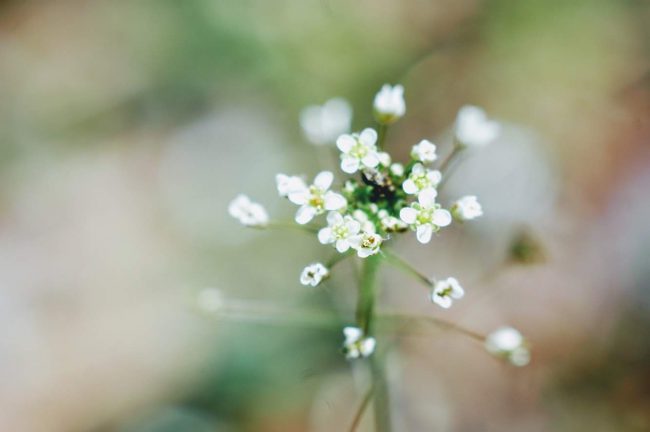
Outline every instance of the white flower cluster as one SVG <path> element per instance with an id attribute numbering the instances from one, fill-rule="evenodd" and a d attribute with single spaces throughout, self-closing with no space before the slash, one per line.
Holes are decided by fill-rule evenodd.
<path id="1" fill-rule="evenodd" d="M 300 120 L 303 130 L 309 141 L 315 144 L 335 143 L 339 153 L 341 171 L 350 176 L 341 183 L 341 189 L 336 191 L 333 172 L 326 171 L 319 172 L 310 185 L 303 176 L 277 174 L 276 179 L 277 193 L 298 207 L 294 220 L 301 226 L 316 222 L 306 228 L 317 233 L 317 240 L 324 245 L 330 245 L 340 254 L 354 251 L 359 258 L 366 258 L 379 253 L 386 242 L 396 233 L 412 230 L 420 243 L 427 244 L 439 230 L 450 225 L 453 221 L 464 222 L 481 216 L 484 211 L 474 195 L 464 196 L 445 207 L 438 201 L 438 189 L 443 179 L 445 162 L 439 163 L 436 144 L 424 138 L 410 148 L 410 160 L 403 163 L 393 162 L 391 156 L 382 150 L 382 138 L 374 128 L 366 128 L 356 133 L 349 133 L 352 111 L 348 103 L 341 99 L 333 99 L 320 106 L 311 106 L 302 111 Z M 496 138 L 499 132 L 499 124 L 488 119 L 483 110 L 473 106 L 465 106 L 459 111 L 454 129 L 454 149 L 458 150 L 485 145 Z M 393 86 L 385 84 L 375 96 L 373 106 L 374 115 L 382 130 L 405 115 L 404 88 L 400 85 Z M 268 216 L 263 207 L 240 194 L 230 205 L 228 212 L 246 226 L 264 227 L 270 224 Z M 450 278 L 431 283 L 431 301 L 443 308 L 449 308 L 454 301 L 463 297 L 464 291 L 456 279 Z M 366 336 L 356 326 L 344 329 L 346 354 L 348 358 L 365 357 L 374 351 L 375 339 Z M 330 275 L 330 269 L 322 263 L 312 263 L 304 268 L 299 279 L 303 285 L 315 287 Z"/>

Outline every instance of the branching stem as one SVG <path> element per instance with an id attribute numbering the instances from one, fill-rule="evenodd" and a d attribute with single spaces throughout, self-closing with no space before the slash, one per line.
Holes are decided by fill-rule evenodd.
<path id="1" fill-rule="evenodd" d="M 431 279 L 416 269 L 410 264 L 400 257 L 389 250 L 385 249 L 383 253 L 387 260 L 387 262 L 391 264 L 412 276 L 421 282 L 426 286 L 430 288 L 434 286 Z"/>

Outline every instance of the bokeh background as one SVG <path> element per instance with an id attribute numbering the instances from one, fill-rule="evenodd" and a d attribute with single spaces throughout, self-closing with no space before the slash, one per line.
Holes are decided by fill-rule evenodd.
<path id="1" fill-rule="evenodd" d="M 240 191 L 263 203 L 276 219 L 291 219 L 293 208 L 277 197 L 273 176 L 278 172 L 313 174 L 322 167 L 336 168 L 329 150 L 306 143 L 297 120 L 302 107 L 340 95 L 353 103 L 355 130 L 371 124 L 371 98 L 384 82 L 401 83 L 406 87 L 407 114 L 388 134 L 388 148 L 396 159 L 406 159 L 410 146 L 427 137 L 445 148 L 457 109 L 465 103 L 479 104 L 504 124 L 504 133 L 492 146 L 469 155 L 454 173 L 442 200 L 476 192 L 487 216 L 463 227 L 447 229 L 426 248 L 407 235 L 395 247 L 425 274 L 459 277 L 468 295 L 448 312 L 432 306 L 418 283 L 388 267 L 382 273 L 381 310 L 437 316 L 484 334 L 505 323 L 519 328 L 533 344 L 533 361 L 526 368 L 515 368 L 487 355 L 479 343 L 448 330 L 401 334 L 390 359 L 389 378 L 395 431 L 650 431 L 650 3 L 643 0 L 360 0 L 0 1 L 0 394 L 0 431 L 170 432 L 175 431 L 345 431 L 364 392 L 363 370 L 346 362 L 339 353 L 342 326 L 352 321 L 355 288 L 349 264 L 322 289 L 307 289 L 298 283 L 299 270 L 311 261 L 327 259 L 331 251 L 299 232 L 245 230 L 227 215 L 227 203 Z M 226 299 L 257 307 L 330 312 L 341 324 L 318 326 L 220 318 L 206 289 L 217 290 Z M 360 428 L 372 431 L 372 415 L 367 415 Z"/>

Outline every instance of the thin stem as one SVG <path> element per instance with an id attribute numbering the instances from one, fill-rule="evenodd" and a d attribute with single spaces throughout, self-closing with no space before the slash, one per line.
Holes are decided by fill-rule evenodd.
<path id="1" fill-rule="evenodd" d="M 432 287 L 433 284 L 430 278 L 420 272 L 403 259 L 389 250 L 385 249 L 383 253 L 389 263 L 399 268 L 417 279 L 421 282 L 428 287 Z"/>
<path id="2" fill-rule="evenodd" d="M 384 145 L 384 141 L 385 141 L 388 129 L 388 125 L 381 123 L 378 126 L 378 130 L 377 149 L 382 150 Z"/>
<path id="3" fill-rule="evenodd" d="M 331 270 L 335 265 L 344 260 L 352 255 L 352 251 L 349 251 L 345 253 L 337 253 L 330 258 L 331 259 L 327 261 L 325 265 L 327 268 Z"/>
<path id="4" fill-rule="evenodd" d="M 454 167 L 457 166 L 455 163 L 463 152 L 465 147 L 455 142 L 452 152 L 449 154 L 445 160 L 443 160 L 438 168 L 442 175 L 442 179 L 438 185 L 438 190 L 439 192 L 446 183 L 451 175 Z"/>
<path id="5" fill-rule="evenodd" d="M 422 322 L 440 328 L 454 331 L 469 337 L 482 343 L 485 339 L 486 336 L 453 323 L 435 317 L 423 316 L 409 316 L 398 314 L 382 314 L 378 316 L 382 321 L 386 320 L 391 321 L 421 323 Z"/>
<path id="6" fill-rule="evenodd" d="M 444 175 L 449 168 L 450 164 L 455 161 L 457 157 L 461 154 L 464 147 L 455 143 L 451 153 L 443 160 L 438 168 L 439 171 Z"/>
<path id="7" fill-rule="evenodd" d="M 295 311 L 264 304 L 232 301 L 210 312 L 215 318 L 226 319 L 265 325 L 281 325 L 294 326 L 298 325 L 308 327 L 327 328 L 340 326 L 340 319 L 331 313 L 314 310 Z M 483 335 L 450 322 L 438 318 L 426 316 L 411 316 L 395 313 L 376 313 L 373 318 L 376 324 L 381 324 L 383 335 L 386 324 L 399 332 L 404 328 L 414 328 L 413 324 L 425 323 L 440 329 L 452 330 L 476 340 L 482 343 L 486 339 Z"/>
<path id="8" fill-rule="evenodd" d="M 357 322 L 362 329 L 365 335 L 371 335 L 372 331 L 372 325 L 375 302 L 375 286 L 377 271 L 379 267 L 381 256 L 373 255 L 364 259 L 359 289 L 359 295 L 356 314 Z"/>
<path id="9" fill-rule="evenodd" d="M 377 352 L 371 357 L 370 361 L 371 371 L 373 379 L 373 386 L 376 390 L 373 400 L 374 404 L 374 409 L 375 427 L 377 432 L 390 432 L 392 428 L 391 424 L 389 390 L 386 377 L 385 364 L 385 356 L 386 350 L 382 352 Z"/>
<path id="10" fill-rule="evenodd" d="M 374 383 L 370 387 L 364 396 L 360 405 L 357 411 L 348 432 L 355 432 L 358 427 L 360 423 L 364 413 L 369 403 L 373 396 L 374 392 Z"/>

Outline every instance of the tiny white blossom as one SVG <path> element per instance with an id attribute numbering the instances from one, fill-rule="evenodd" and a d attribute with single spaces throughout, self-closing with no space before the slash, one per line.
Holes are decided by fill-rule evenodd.
<path id="1" fill-rule="evenodd" d="M 352 194 L 357 190 L 358 186 L 356 182 L 349 180 L 347 181 L 346 181 L 344 185 L 343 190 L 346 194 Z"/>
<path id="2" fill-rule="evenodd" d="M 330 191 L 329 189 L 333 181 L 333 174 L 328 171 L 323 171 L 316 176 L 314 180 L 314 184 L 309 187 L 303 184 L 303 187 L 288 194 L 289 201 L 300 206 L 295 217 L 296 222 L 300 224 L 305 224 L 311 221 L 315 215 L 324 213 L 327 210 L 339 210 L 347 205 L 346 199 L 340 194 Z"/>
<path id="3" fill-rule="evenodd" d="M 267 225 L 269 218 L 267 213 L 263 206 L 250 200 L 246 195 L 240 194 L 229 204 L 228 211 L 231 216 L 237 219 L 242 224 L 246 226 L 263 227 Z"/>
<path id="4" fill-rule="evenodd" d="M 300 276 L 300 281 L 302 285 L 315 287 L 320 284 L 322 280 L 329 276 L 329 272 L 328 268 L 321 263 L 312 263 L 304 268 Z"/>
<path id="5" fill-rule="evenodd" d="M 403 190 L 408 194 L 418 194 L 425 190 L 434 190 L 438 185 L 442 179 L 442 175 L 440 171 L 427 169 L 421 163 L 417 163 L 413 167 L 408 177 L 404 182 L 402 186 Z"/>
<path id="6" fill-rule="evenodd" d="M 343 98 L 333 98 L 324 103 L 322 106 L 316 105 L 312 105 L 303 109 L 300 114 L 300 124 L 305 135 L 310 142 L 316 145 L 320 145 L 334 143 L 337 137 L 342 134 L 349 132 L 352 118 L 352 109 L 349 103 Z"/>
<path id="7" fill-rule="evenodd" d="M 394 175 L 399 177 L 403 175 L 404 175 L 404 166 L 400 163 L 393 163 L 390 167 L 390 172 Z"/>
<path id="8" fill-rule="evenodd" d="M 391 162 L 392 160 L 390 154 L 386 152 L 379 152 L 378 151 L 377 156 L 381 165 L 387 167 L 391 166 Z"/>
<path id="9" fill-rule="evenodd" d="M 373 222 L 369 218 L 367 214 L 362 210 L 357 209 L 352 214 L 353 218 L 359 222 L 361 227 L 361 231 L 372 233 L 376 232 L 376 228 Z"/>
<path id="10" fill-rule="evenodd" d="M 487 145 L 497 137 L 500 131 L 500 127 L 499 123 L 488 119 L 484 110 L 475 106 L 468 105 L 461 108 L 458 113 L 456 121 L 455 130 L 456 140 L 460 145 L 470 147 L 479 147 Z"/>
<path id="11" fill-rule="evenodd" d="M 421 162 L 425 163 L 434 162 L 437 158 L 436 149 L 436 145 L 431 142 L 427 140 L 422 140 L 417 144 L 413 146 L 411 153 L 412 158 Z"/>
<path id="12" fill-rule="evenodd" d="M 289 194 L 302 191 L 307 188 L 307 186 L 302 178 L 297 176 L 290 176 L 281 173 L 276 175 L 276 183 L 278 192 L 281 197 L 287 197 Z"/>
<path id="13" fill-rule="evenodd" d="M 437 281 L 434 285 L 431 295 L 431 301 L 446 309 L 452 305 L 453 299 L 461 299 L 464 295 L 464 291 L 457 280 L 454 277 L 450 277 L 444 280 Z"/>
<path id="14" fill-rule="evenodd" d="M 408 225 L 398 218 L 390 215 L 387 210 L 381 210 L 378 212 L 378 216 L 382 229 L 387 232 L 396 232 L 405 231 L 408 227 Z"/>
<path id="15" fill-rule="evenodd" d="M 375 96 L 373 105 L 375 117 L 379 123 L 388 125 L 395 122 L 405 114 L 406 108 L 404 97 L 404 89 L 402 85 L 398 85 L 392 86 L 386 83 Z"/>
<path id="16" fill-rule="evenodd" d="M 343 348 L 345 355 L 347 359 L 356 359 L 362 357 L 368 357 L 375 351 L 376 342 L 373 337 L 365 337 L 362 330 L 359 328 L 350 326 L 344 328 L 343 331 L 345 339 L 344 341 Z"/>
<path id="17" fill-rule="evenodd" d="M 515 366 L 526 366 L 530 361 L 530 353 L 526 341 L 519 331 L 511 327 L 502 327 L 489 334 L 486 338 L 485 343 L 486 350 L 495 356 L 503 358 L 507 360 Z"/>
<path id="18" fill-rule="evenodd" d="M 450 224 L 452 219 L 450 213 L 435 203 L 436 193 L 435 189 L 426 189 L 418 195 L 418 202 L 413 203 L 410 207 L 402 208 L 400 212 L 400 219 L 411 227 L 416 230 L 416 235 L 419 242 L 424 243 L 429 243 L 433 232 L 438 231 L 440 227 L 444 227 Z"/>
<path id="19" fill-rule="evenodd" d="M 383 240 L 381 236 L 373 232 L 361 232 L 361 233 L 351 238 L 350 241 L 351 246 L 357 251 L 357 256 L 361 258 L 365 258 L 378 253 Z"/>
<path id="20" fill-rule="evenodd" d="M 356 172 L 362 167 L 373 168 L 380 164 L 380 159 L 376 148 L 377 134 L 375 129 L 367 128 L 358 134 L 345 134 L 340 136 L 336 142 L 338 149 L 342 152 L 341 157 L 341 168 L 345 173 L 352 174 Z"/>
<path id="21" fill-rule="evenodd" d="M 318 238 L 321 244 L 334 244 L 338 252 L 343 253 L 347 251 L 351 246 L 351 239 L 359 233 L 362 225 L 352 217 L 348 215 L 344 216 L 337 212 L 330 212 L 327 217 L 328 226 L 318 231 Z"/>
<path id="22" fill-rule="evenodd" d="M 452 216 L 456 219 L 460 221 L 465 221 L 474 219 L 483 215 L 482 207 L 478 201 L 476 196 L 464 196 L 451 205 L 451 210 Z"/>

